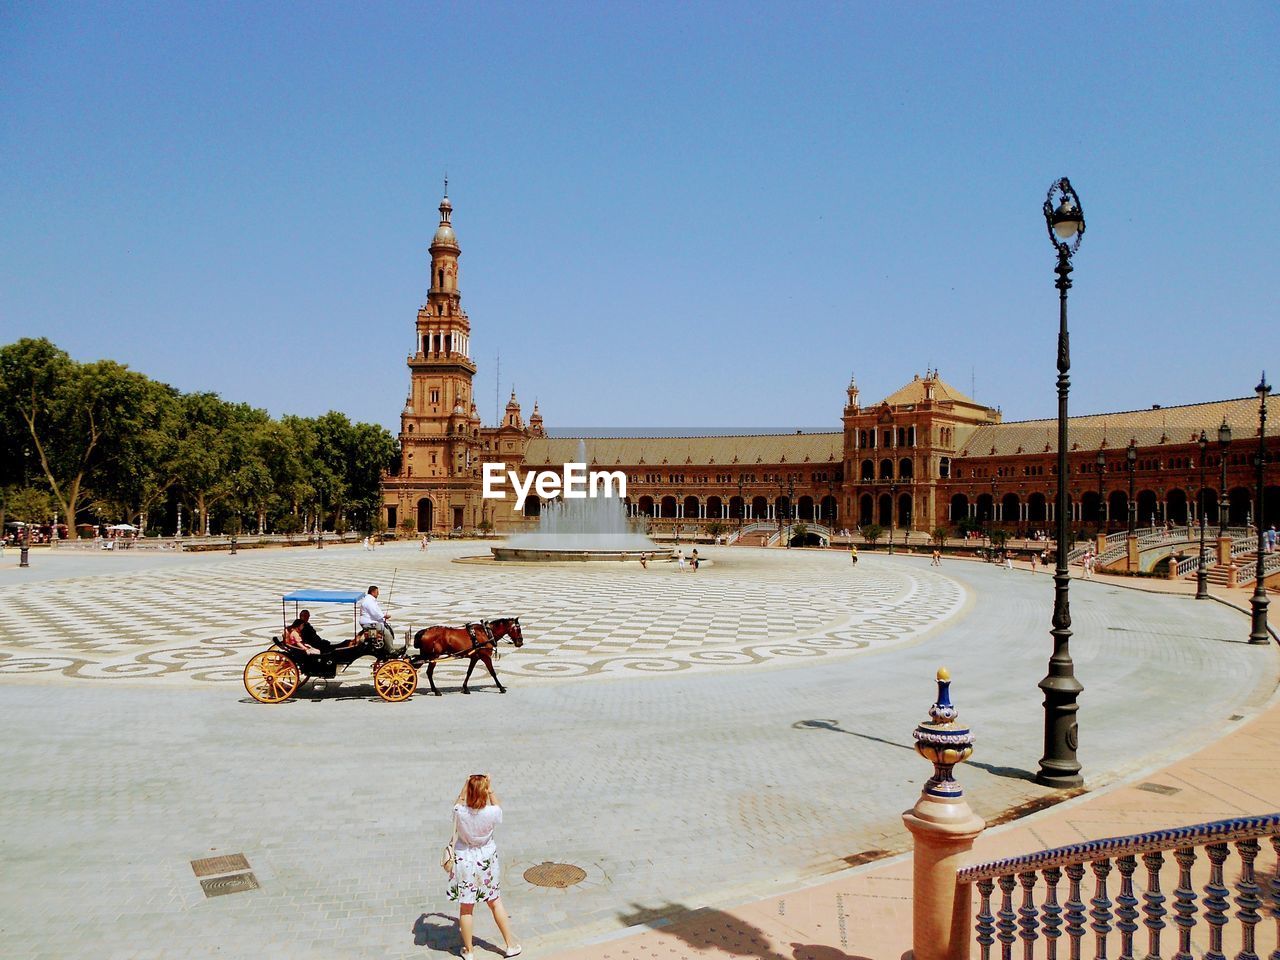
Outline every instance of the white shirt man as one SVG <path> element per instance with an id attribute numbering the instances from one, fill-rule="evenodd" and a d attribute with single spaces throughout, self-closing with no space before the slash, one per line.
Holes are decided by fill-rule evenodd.
<path id="1" fill-rule="evenodd" d="M 377 586 L 370 586 L 367 593 L 358 601 L 359 613 L 359 624 L 362 630 L 366 628 L 376 629 L 385 639 L 388 633 L 394 638 L 394 632 L 389 623 L 389 617 L 385 614 L 377 600 L 378 592 Z"/>

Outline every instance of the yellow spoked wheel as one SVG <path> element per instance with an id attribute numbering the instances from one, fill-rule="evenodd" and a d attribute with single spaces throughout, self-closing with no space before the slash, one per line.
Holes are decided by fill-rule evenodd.
<path id="1" fill-rule="evenodd" d="M 277 703 L 285 701 L 295 693 L 301 684 L 301 677 L 298 668 L 288 656 L 276 650 L 270 650 L 259 653 L 251 658 L 244 670 L 244 684 L 247 692 L 260 703 Z"/>
<path id="2" fill-rule="evenodd" d="M 385 701 L 396 702 L 406 700 L 415 692 L 418 682 L 418 673 L 409 661 L 402 659 L 391 659 L 379 663 L 374 669 L 374 685 L 379 696 Z"/>

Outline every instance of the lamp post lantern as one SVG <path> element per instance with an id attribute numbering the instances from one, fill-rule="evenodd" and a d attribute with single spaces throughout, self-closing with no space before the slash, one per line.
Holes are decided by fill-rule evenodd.
<path id="1" fill-rule="evenodd" d="M 1254 591 L 1251 598 L 1252 618 L 1252 628 L 1249 639 L 1251 644 L 1266 644 L 1270 642 L 1267 619 L 1268 600 L 1264 578 L 1264 530 L 1265 526 L 1264 493 L 1264 473 L 1266 456 L 1265 437 L 1267 411 L 1266 406 L 1267 398 L 1272 388 L 1266 381 L 1265 370 L 1255 390 L 1259 398 L 1259 423 L 1258 446 L 1255 459 L 1256 473 L 1256 504 L 1254 512 L 1256 519 L 1256 574 Z"/>
<path id="2" fill-rule="evenodd" d="M 1220 453 L 1221 480 L 1218 506 L 1219 520 L 1219 538 L 1224 538 L 1228 519 L 1227 513 L 1229 502 L 1227 487 L 1227 452 L 1232 440 L 1232 431 L 1224 415 L 1222 423 L 1218 429 L 1218 440 Z"/>
<path id="3" fill-rule="evenodd" d="M 1069 608 L 1067 454 L 1068 446 L 1069 342 L 1067 304 L 1073 253 L 1077 252 L 1086 228 L 1078 196 L 1067 179 L 1063 178 L 1052 184 L 1043 206 L 1046 228 L 1057 253 L 1056 282 L 1060 304 L 1057 356 L 1058 429 L 1057 434 L 1057 466 L 1055 595 L 1052 622 L 1053 650 L 1046 675 L 1039 685 L 1044 694 L 1044 752 L 1036 779 L 1040 784 L 1060 788 L 1079 787 L 1083 782 L 1077 757 L 1078 739 L 1078 698 L 1084 687 L 1075 676 L 1069 649 L 1071 619 Z"/>
<path id="4" fill-rule="evenodd" d="M 1208 599 L 1209 595 L 1207 587 L 1207 567 L 1205 557 L 1205 541 L 1206 535 L 1205 510 L 1205 461 L 1208 445 L 1208 437 L 1203 429 L 1199 436 L 1197 443 L 1200 453 L 1200 492 L 1198 509 L 1200 516 L 1199 560 L 1197 567 L 1197 584 L 1196 599 Z"/>
<path id="5" fill-rule="evenodd" d="M 1136 503 L 1134 499 L 1135 476 L 1137 455 L 1136 450 L 1136 439 L 1132 439 L 1126 451 L 1126 464 L 1129 475 L 1129 487 L 1127 508 L 1128 520 L 1128 536 L 1133 537 L 1136 533 Z"/>

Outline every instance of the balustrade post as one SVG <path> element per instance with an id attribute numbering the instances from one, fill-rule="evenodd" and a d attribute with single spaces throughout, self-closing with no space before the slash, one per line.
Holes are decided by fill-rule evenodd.
<path id="1" fill-rule="evenodd" d="M 928 712 L 930 719 L 920 724 L 914 732 L 916 752 L 934 765 L 934 775 L 927 781 L 915 806 L 903 814 L 904 823 L 913 836 L 913 960 L 968 960 L 970 954 L 971 884 L 957 882 L 956 875 L 986 823 L 970 809 L 959 784 L 952 777 L 953 768 L 971 755 L 975 738 L 968 728 L 956 722 L 957 712 L 949 697 L 950 673 L 944 668 L 937 672 L 937 699 Z"/>

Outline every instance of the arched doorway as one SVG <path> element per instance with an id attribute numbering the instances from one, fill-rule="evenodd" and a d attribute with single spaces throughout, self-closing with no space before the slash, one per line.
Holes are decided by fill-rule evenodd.
<path id="1" fill-rule="evenodd" d="M 911 527 L 913 519 L 913 499 L 911 494 L 899 494 L 898 503 L 898 526 L 909 529 Z"/>
<path id="2" fill-rule="evenodd" d="M 712 519 L 721 519 L 723 512 L 723 500 L 718 496 L 713 496 L 708 498 L 706 506 L 706 517 Z"/>
<path id="3" fill-rule="evenodd" d="M 1110 520 L 1114 523 L 1128 525 L 1128 498 L 1125 492 L 1117 490 L 1110 493 L 1108 497 L 1108 509 Z"/>
<path id="4" fill-rule="evenodd" d="M 1188 500 L 1186 492 L 1180 489 L 1169 490 L 1166 496 L 1167 510 L 1167 518 L 1171 524 L 1184 525 L 1188 522 Z"/>
<path id="5" fill-rule="evenodd" d="M 769 515 L 767 499 L 763 496 L 754 496 L 751 502 L 752 519 L 757 520 L 767 520 Z"/>
<path id="6" fill-rule="evenodd" d="M 422 497 L 417 504 L 416 517 L 417 525 L 416 523 L 417 532 L 422 533 L 429 533 L 433 528 L 434 507 L 431 499 L 427 497 Z"/>
<path id="7" fill-rule="evenodd" d="M 677 512 L 675 496 L 664 496 L 660 503 L 660 508 L 659 517 L 675 519 Z"/>
<path id="8" fill-rule="evenodd" d="M 1015 523 L 1020 519 L 1019 512 L 1020 501 L 1018 495 L 1013 493 L 1009 493 L 1004 495 L 1001 501 L 1001 520 L 1005 522 Z"/>
<path id="9" fill-rule="evenodd" d="M 838 505 L 836 497 L 829 495 L 822 499 L 820 507 L 821 515 L 820 520 L 830 526 L 834 526 L 837 522 L 838 516 Z"/>
<path id="10" fill-rule="evenodd" d="M 879 523 L 881 526 L 888 527 L 892 526 L 892 499 L 890 495 L 886 493 L 880 495 L 878 504 L 879 514 Z"/>
<path id="11" fill-rule="evenodd" d="M 1037 522 L 1045 522 L 1047 519 L 1047 512 L 1046 499 L 1044 495 L 1040 493 L 1032 493 L 1028 499 L 1028 521 Z"/>
<path id="12" fill-rule="evenodd" d="M 540 517 L 542 504 L 540 499 L 536 496 L 530 496 L 526 498 L 523 508 L 523 513 L 526 518 Z"/>
<path id="13" fill-rule="evenodd" d="M 1139 492 L 1136 499 L 1137 507 L 1137 523 L 1139 527 L 1153 526 L 1162 520 L 1158 513 L 1158 501 L 1155 492 L 1147 489 Z"/>
<path id="14" fill-rule="evenodd" d="M 1264 530 L 1274 526 L 1280 531 L 1280 486 L 1264 486 L 1263 507 L 1263 514 L 1262 521 L 1264 525 Z"/>
<path id="15" fill-rule="evenodd" d="M 872 481 L 874 478 L 874 465 L 872 459 L 865 459 L 861 461 L 861 479 L 864 481 Z"/>
<path id="16" fill-rule="evenodd" d="M 949 519 L 954 523 L 958 523 L 964 520 L 968 517 L 968 499 L 966 495 L 962 494 L 954 494 L 950 500 L 949 515 Z"/>
<path id="17" fill-rule="evenodd" d="M 1096 492 L 1090 491 L 1082 495 L 1081 502 L 1081 518 L 1084 522 L 1099 523 L 1102 519 L 1102 500 Z"/>
<path id="18" fill-rule="evenodd" d="M 640 515 L 647 517 L 652 517 L 654 512 L 654 499 L 650 496 L 646 495 L 640 497 L 638 501 L 638 510 Z"/>
<path id="19" fill-rule="evenodd" d="M 994 503 L 992 495 L 984 493 L 978 496 L 976 503 L 976 518 L 985 525 L 991 523 L 994 519 Z"/>
<path id="20" fill-rule="evenodd" d="M 797 515 L 798 519 L 806 521 L 812 521 L 815 519 L 814 512 L 814 502 L 812 497 L 806 495 L 799 498 L 797 505 Z"/>
<path id="21" fill-rule="evenodd" d="M 739 496 L 732 496 L 729 501 L 729 510 L 730 518 L 735 519 L 743 519 L 745 515 L 744 512 L 744 499 Z"/>
<path id="22" fill-rule="evenodd" d="M 695 496 L 690 495 L 685 498 L 683 504 L 683 517 L 686 519 L 697 519 L 700 517 L 699 506 L 699 499 Z"/>
<path id="23" fill-rule="evenodd" d="M 874 504 L 873 497 L 869 494 L 864 494 L 860 497 L 859 504 L 859 526 L 866 526 L 874 523 Z"/>
<path id="24" fill-rule="evenodd" d="M 886 480 L 893 479 L 893 461 L 889 459 L 883 459 L 880 464 L 880 478 Z"/>
<path id="25" fill-rule="evenodd" d="M 1248 523 L 1252 506 L 1252 499 L 1248 488 L 1238 487 L 1230 490 L 1228 509 L 1228 525 L 1242 527 Z"/>
<path id="26" fill-rule="evenodd" d="M 790 519 L 790 508 L 791 504 L 789 498 L 785 496 L 779 496 L 775 502 L 775 517 L 783 519 Z"/>
<path id="27" fill-rule="evenodd" d="M 900 459 L 898 476 L 902 479 L 909 479 L 913 478 L 913 461 L 909 458 Z"/>

